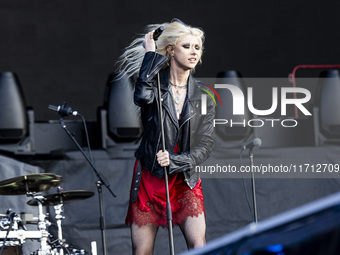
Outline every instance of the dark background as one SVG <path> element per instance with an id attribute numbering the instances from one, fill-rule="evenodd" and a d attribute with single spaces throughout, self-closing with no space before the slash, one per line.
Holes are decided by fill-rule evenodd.
<path id="1" fill-rule="evenodd" d="M 215 77 L 218 72 L 232 69 L 237 70 L 245 77 L 286 78 L 297 64 L 339 64 L 339 2 L 307 0 L 299 1 L 257 0 L 219 1 L 171 1 L 55 0 L 0 0 L 0 71 L 11 71 L 18 74 L 28 106 L 33 106 L 36 121 L 46 121 L 59 118 L 57 114 L 47 109 L 49 104 L 57 105 L 65 101 L 89 120 L 97 120 L 97 108 L 103 104 L 105 86 L 109 75 L 114 69 L 115 62 L 126 46 L 139 34 L 144 32 L 145 24 L 168 22 L 175 17 L 189 24 L 203 28 L 206 33 L 206 40 L 203 65 L 197 68 L 196 77 Z M 95 163 L 108 179 L 118 197 L 114 199 L 104 189 L 109 254 L 131 254 L 130 232 L 124 221 L 128 204 L 130 184 L 134 159 L 133 152 L 137 145 L 119 144 L 108 149 L 94 150 Z M 216 178 L 203 181 L 207 215 L 207 242 L 249 224 L 252 220 L 245 196 L 245 190 L 251 191 L 249 179 L 246 179 L 247 189 L 241 179 Z M 320 178 L 308 178 L 270 179 L 257 178 L 259 221 L 282 212 L 323 197 L 339 190 L 339 178 Z M 338 163 L 340 146 L 335 145 L 314 146 L 291 148 L 281 148 L 279 143 L 273 143 L 275 148 L 263 148 L 275 138 L 286 139 L 282 129 L 274 129 L 274 136 L 263 136 L 263 145 L 255 156 L 255 163 L 287 164 L 291 162 L 298 164 L 313 163 Z M 66 219 L 63 223 L 64 238 L 89 251 L 90 241 L 95 240 L 100 247 L 100 234 L 98 226 L 98 194 L 92 198 L 65 206 Z M 90 167 L 79 152 L 71 151 L 62 158 L 25 158 L 25 162 L 42 167 L 39 171 L 60 174 L 64 179 L 63 186 L 65 190 L 85 189 L 96 192 L 95 177 Z M 71 142 L 65 134 L 52 136 L 51 129 L 61 131 L 58 122 L 37 125 L 36 139 L 44 140 L 48 149 L 58 147 L 60 142 L 66 148 L 65 141 Z M 36 171 L 8 158 L 1 158 L 1 179 L 12 178 Z M 26 196 L 1 196 L 0 213 L 11 207 L 18 211 L 32 212 L 36 215 L 36 211 L 25 204 Z M 229 150 L 224 142 L 212 159 L 234 164 L 239 163 L 239 151 L 242 141 L 238 141 L 237 145 Z M 167 231 L 162 229 L 157 238 L 155 254 L 163 254 L 167 247 Z M 175 228 L 176 252 L 185 251 L 185 243 L 179 229 Z M 320 70 L 298 70 L 297 77 L 317 77 Z M 309 128 L 302 127 L 304 133 L 312 132 L 311 124 Z M 91 138 L 101 136 L 92 132 Z M 46 137 L 41 133 L 47 128 Z M 264 99 L 265 94 L 256 91 Z M 303 140 L 300 135 L 297 140 Z"/>
<path id="2" fill-rule="evenodd" d="M 67 1 L 55 0 L 0 0 L 0 71 L 12 71 L 18 74 L 28 106 L 33 106 L 36 120 L 43 121 L 59 118 L 56 114 L 46 109 L 49 104 L 57 105 L 64 101 L 80 112 L 88 119 L 93 120 L 97 118 L 97 107 L 103 105 L 104 89 L 108 76 L 114 69 L 115 62 L 124 49 L 139 33 L 143 33 L 145 24 L 167 22 L 176 17 L 193 26 L 202 27 L 206 34 L 205 52 L 203 58 L 203 65 L 197 68 L 196 77 L 215 77 L 219 71 L 234 69 L 240 71 L 244 77 L 286 77 L 297 64 L 338 64 L 339 40 L 339 2 L 314 0 L 292 1 L 265 0 L 257 1 L 246 0 L 234 1 L 155 1 L 71 0 Z M 315 71 L 307 74 L 303 71 L 298 71 L 298 76 L 318 75 Z"/>

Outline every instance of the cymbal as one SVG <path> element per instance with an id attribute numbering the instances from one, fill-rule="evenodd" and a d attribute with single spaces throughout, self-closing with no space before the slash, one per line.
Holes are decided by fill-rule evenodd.
<path id="1" fill-rule="evenodd" d="M 0 182 L 0 195 L 17 195 L 26 194 L 29 192 L 33 192 L 33 193 L 47 190 L 54 187 L 58 185 L 62 182 L 62 177 L 58 175 L 50 173 L 40 173 L 36 174 L 31 174 L 17 177 L 5 180 Z"/>
<path id="2" fill-rule="evenodd" d="M 46 195 L 44 196 L 43 205 L 46 206 L 52 205 L 65 204 L 85 199 L 92 197 L 95 193 L 91 191 L 81 190 L 72 190 L 74 191 L 69 191 L 51 194 Z M 38 206 L 38 202 L 36 200 L 32 199 L 26 203 L 29 205 L 34 206 Z"/>

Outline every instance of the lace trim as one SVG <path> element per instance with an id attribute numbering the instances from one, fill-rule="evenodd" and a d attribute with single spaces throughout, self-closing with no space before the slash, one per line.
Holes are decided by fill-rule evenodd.
<path id="1" fill-rule="evenodd" d="M 151 223 L 164 228 L 167 228 L 166 204 L 159 201 L 152 202 L 148 201 L 146 204 L 148 208 L 140 208 L 137 202 L 130 204 L 128 214 L 126 220 L 126 224 L 130 225 L 134 223 L 139 226 L 142 226 Z M 178 225 L 184 221 L 188 216 L 196 217 L 200 214 L 205 212 L 203 198 L 197 197 L 192 190 L 188 190 L 183 193 L 183 197 L 177 200 L 178 205 L 176 207 L 178 208 L 177 211 L 173 212 L 173 226 Z"/>

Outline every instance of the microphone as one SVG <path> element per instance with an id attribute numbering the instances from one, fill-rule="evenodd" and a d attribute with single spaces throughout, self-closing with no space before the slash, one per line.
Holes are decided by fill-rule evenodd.
<path id="1" fill-rule="evenodd" d="M 66 102 L 63 102 L 62 104 L 58 106 L 50 105 L 47 107 L 51 110 L 59 112 L 58 113 L 61 117 L 65 117 L 70 115 L 77 116 L 78 114 L 78 112 L 76 111 L 72 111 L 72 108 L 68 106 Z"/>
<path id="2" fill-rule="evenodd" d="M 155 30 L 153 34 L 153 38 L 156 42 L 157 41 L 159 37 L 163 32 L 165 30 L 164 26 L 161 26 Z"/>
<path id="3" fill-rule="evenodd" d="M 259 138 L 255 138 L 255 139 L 246 145 L 242 146 L 242 148 L 243 150 L 248 149 L 253 149 L 255 147 L 260 147 L 262 143 L 261 139 Z"/>
<path id="4" fill-rule="evenodd" d="M 164 26 L 161 26 L 155 30 L 153 34 L 153 38 L 156 42 L 157 41 L 159 37 L 163 32 L 165 30 Z M 143 40 L 142 46 L 145 48 L 145 43 Z"/>

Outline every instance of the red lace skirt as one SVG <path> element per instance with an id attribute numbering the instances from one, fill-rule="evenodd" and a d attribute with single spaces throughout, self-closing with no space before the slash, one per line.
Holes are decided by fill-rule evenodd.
<path id="1" fill-rule="evenodd" d="M 153 175 L 144 168 L 143 168 L 137 200 L 133 204 L 130 199 L 130 202 L 125 222 L 128 226 L 134 223 L 139 226 L 145 225 L 149 223 L 152 223 L 158 226 L 167 227 L 166 203 L 165 178 L 159 178 Z M 199 180 L 196 186 L 192 189 L 186 184 L 183 177 L 183 173 L 176 174 L 172 174 L 168 176 L 169 190 L 170 200 L 172 212 L 172 222 L 174 226 L 179 224 L 189 216 L 197 216 L 203 212 L 205 214 L 202 189 L 201 184 L 201 180 Z M 136 172 L 138 161 L 136 161 L 134 171 Z"/>

